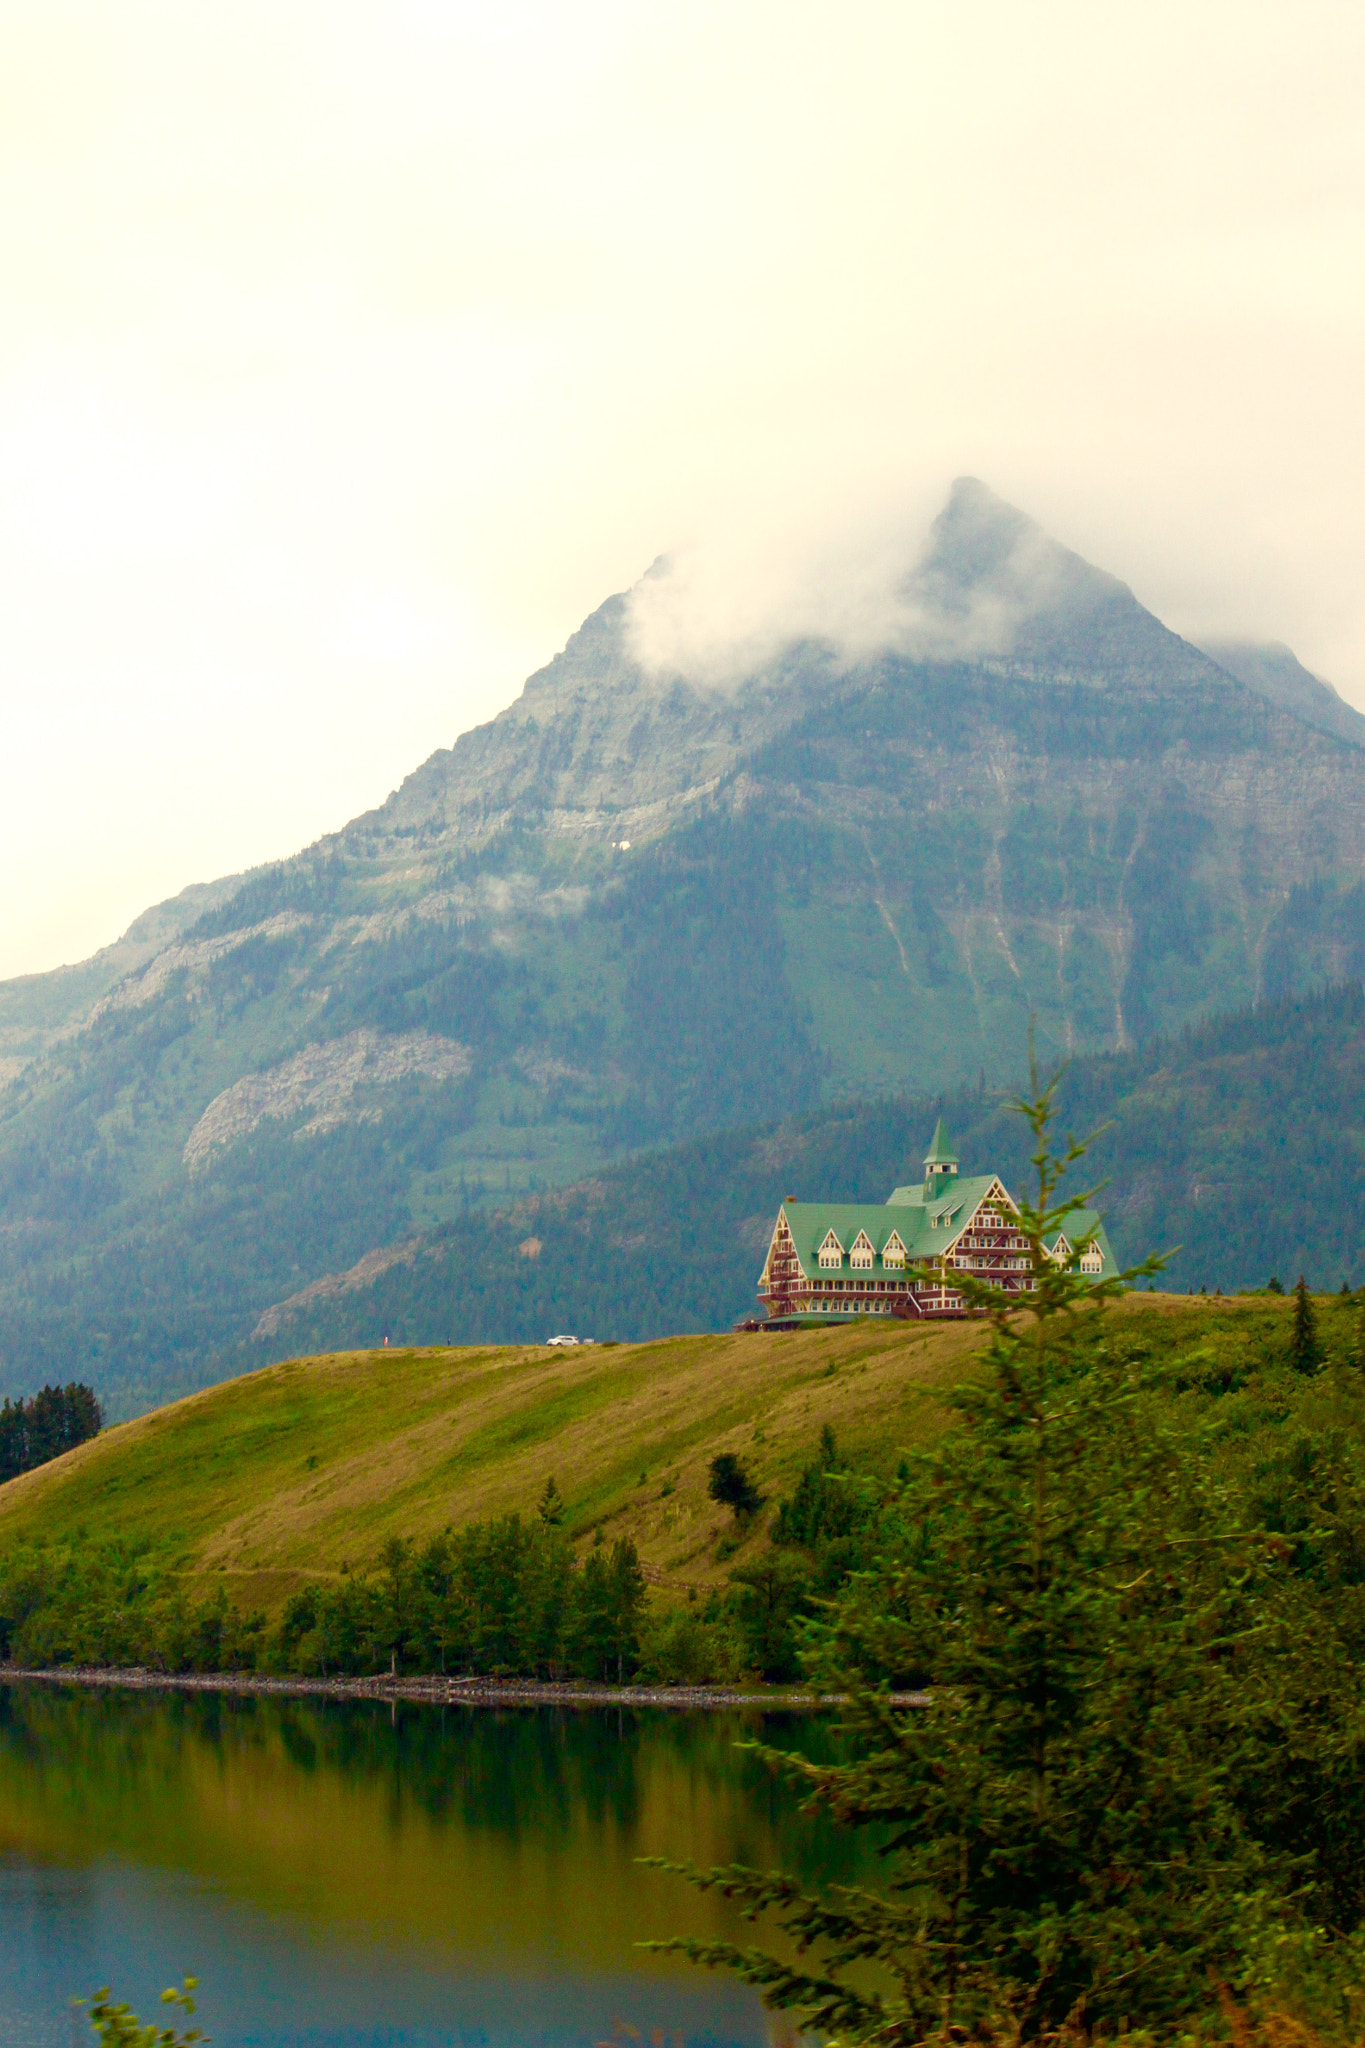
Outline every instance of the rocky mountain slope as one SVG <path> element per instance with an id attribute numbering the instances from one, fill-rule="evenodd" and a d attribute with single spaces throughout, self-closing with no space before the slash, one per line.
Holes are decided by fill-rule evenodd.
<path id="1" fill-rule="evenodd" d="M 386 802 L 297 859 L 162 905 L 87 966 L 0 988 L 0 1391 L 27 1389 L 55 1325 L 86 1333 L 62 1367 L 127 1393 L 189 1385 L 270 1307 L 374 1251 L 491 1202 L 582 1179 L 615 1155 L 857 1094 L 1001 1083 L 1020 1073 L 1031 1017 L 1042 1056 L 1127 1047 L 1210 1012 L 1361 972 L 1365 879 L 1365 749 L 1309 720 L 1273 665 L 1222 666 L 1171 633 L 1119 582 L 1084 563 L 977 483 L 960 482 L 871 647 L 794 641 L 725 687 L 646 663 L 638 625 L 668 566 L 602 607 L 500 717 L 433 756 Z"/>
<path id="2" fill-rule="evenodd" d="M 1310 725 L 1359 746 L 1365 746 L 1365 716 L 1343 701 L 1334 688 L 1305 668 L 1286 645 L 1278 642 L 1208 641 L 1203 648 L 1210 658 L 1253 690 Z"/>

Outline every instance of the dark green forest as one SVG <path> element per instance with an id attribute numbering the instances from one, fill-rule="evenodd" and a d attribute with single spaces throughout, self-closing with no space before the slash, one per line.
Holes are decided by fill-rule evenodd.
<path id="1" fill-rule="evenodd" d="M 545 1195 L 503 1213 L 474 1211 L 432 1235 L 411 1264 L 393 1268 L 371 1288 L 318 1304 L 280 1330 L 281 1343 L 240 1352 L 241 1361 L 378 1342 L 540 1340 L 553 1329 L 618 1340 L 724 1327 L 755 1308 L 754 1286 L 777 1208 L 785 1195 L 875 1202 L 903 1180 L 914 1179 L 936 1115 L 943 1114 L 966 1171 L 998 1170 L 1017 1191 L 1027 1182 L 1027 1140 L 1003 1092 L 979 1089 L 919 1102 L 891 1099 L 696 1141 L 607 1170 L 585 1189 Z M 1166 1284 L 1183 1291 L 1261 1287 L 1273 1273 L 1290 1285 L 1301 1271 L 1319 1291 L 1365 1280 L 1365 994 L 1355 983 L 1307 999 L 1287 999 L 1125 1055 L 1075 1061 L 1062 1073 L 1058 1114 L 1077 1135 L 1104 1128 L 1089 1156 L 1116 1252 L 1122 1262 L 1149 1247 L 1175 1252 Z M 539 1255 L 526 1258 L 518 1246 L 539 1240 Z"/>
<path id="2" fill-rule="evenodd" d="M 47 1462 L 99 1434 L 103 1414 L 91 1388 L 75 1382 L 64 1386 L 45 1386 L 31 1399 L 12 1402 L 7 1398 L 0 1407 L 0 1483 Z"/>
<path id="3" fill-rule="evenodd" d="M 25 1666 L 140 1666 L 170 1673 L 252 1670 L 330 1675 L 423 1672 L 624 1682 L 638 1671 L 646 1584 L 632 1542 L 596 1543 L 579 1562 L 550 1514 L 471 1524 L 421 1545 L 393 1537 L 370 1566 L 296 1593 L 272 1628 L 260 1613 L 240 1614 L 225 1598 L 187 1601 L 172 1563 L 148 1551 L 94 1539 L 69 1550 L 35 1543 L 16 1546 L 0 1564 L 0 1658 Z"/>

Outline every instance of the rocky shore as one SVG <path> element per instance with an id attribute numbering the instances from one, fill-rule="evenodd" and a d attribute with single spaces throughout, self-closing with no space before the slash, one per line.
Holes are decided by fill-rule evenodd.
<path id="1" fill-rule="evenodd" d="M 845 1704 L 847 1695 L 788 1688 L 746 1690 L 708 1686 L 597 1685 L 579 1681 L 560 1683 L 437 1676 L 345 1678 L 273 1676 L 254 1673 L 170 1674 L 145 1668 L 115 1668 L 80 1666 L 40 1669 L 0 1666 L 0 1683 L 17 1681 L 141 1691 L 163 1691 L 384 1701 L 446 1706 L 650 1707 L 695 1710 L 747 1708 L 762 1711 L 815 1711 Z M 891 1694 L 893 1704 L 915 1706 L 927 1703 L 924 1693 Z"/>

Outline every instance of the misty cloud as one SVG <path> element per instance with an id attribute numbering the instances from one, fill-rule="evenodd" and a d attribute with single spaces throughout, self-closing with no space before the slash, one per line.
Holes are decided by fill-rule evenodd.
<path id="1" fill-rule="evenodd" d="M 1032 519 L 973 478 L 958 478 L 907 568 L 904 523 L 888 520 L 880 532 L 861 532 L 856 555 L 847 542 L 795 543 L 786 558 L 732 536 L 726 553 L 716 543 L 660 559 L 629 594 L 629 631 L 634 655 L 653 676 L 682 676 L 700 687 L 724 687 L 760 670 L 785 647 L 802 640 L 818 640 L 850 662 L 886 649 L 921 660 L 1003 660 L 1026 655 L 1042 629 L 1050 642 L 1102 606 L 1134 602 L 1126 586 L 1057 543 Z"/>

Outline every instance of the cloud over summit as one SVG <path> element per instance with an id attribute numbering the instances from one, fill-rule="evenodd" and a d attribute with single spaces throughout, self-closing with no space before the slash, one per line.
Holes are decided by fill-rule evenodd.
<path id="1" fill-rule="evenodd" d="M 890 517 L 849 534 L 790 536 L 785 555 L 770 541 L 734 534 L 659 559 L 628 595 L 628 634 L 637 659 L 659 677 L 678 675 L 700 686 L 723 687 L 758 671 L 793 642 L 817 640 L 850 661 L 887 649 L 922 660 L 1026 658 L 1045 639 L 1050 650 L 1099 610 L 1139 608 L 1127 586 L 1054 540 L 1040 524 L 973 477 L 958 477 L 917 548 L 907 548 L 907 520 Z"/>

